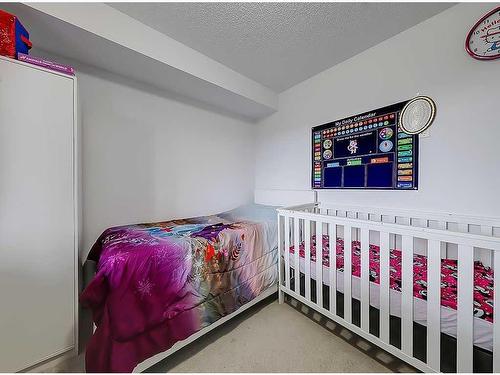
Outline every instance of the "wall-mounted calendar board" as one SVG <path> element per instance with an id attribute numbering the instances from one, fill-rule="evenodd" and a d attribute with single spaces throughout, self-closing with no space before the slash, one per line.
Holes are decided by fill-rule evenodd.
<path id="1" fill-rule="evenodd" d="M 396 104 L 335 121 L 312 128 L 312 189 L 377 189 L 416 190 L 418 186 L 418 136 L 404 133 L 398 126 L 399 115 L 407 101 Z"/>

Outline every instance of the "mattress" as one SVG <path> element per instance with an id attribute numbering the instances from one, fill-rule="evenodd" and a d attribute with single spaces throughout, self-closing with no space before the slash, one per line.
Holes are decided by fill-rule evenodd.
<path id="1" fill-rule="evenodd" d="M 89 258 L 97 262 L 97 273 L 79 297 L 83 306 L 91 309 L 97 327 L 87 346 L 86 355 L 86 370 L 92 372 L 130 372 L 140 362 L 167 349 L 239 308 L 277 283 L 277 224 L 274 209 L 254 206 L 210 216 L 151 223 L 129 225 L 107 229 L 99 238 L 89 254 Z"/>
<path id="2" fill-rule="evenodd" d="M 493 270 L 475 261 L 474 310 L 474 345 L 492 352 L 493 344 Z M 441 303 L 441 332 L 453 337 L 457 336 L 457 313 L 456 309 L 457 287 L 457 281 L 456 260 L 443 259 L 441 267 L 442 276 Z M 414 321 L 425 326 L 427 321 L 426 280 L 427 258 L 422 255 L 414 255 L 414 290 L 413 309 Z M 392 249 L 390 259 L 390 314 L 401 318 L 401 250 Z M 370 244 L 370 305 L 376 308 L 380 308 L 378 246 Z M 352 242 L 352 297 L 359 300 L 361 294 L 360 263 L 360 244 L 357 240 Z M 343 294 L 344 288 L 343 249 L 343 240 L 338 237 L 336 247 L 336 266 L 337 290 Z M 324 234 L 323 239 L 322 279 L 324 284 L 330 286 L 328 236 Z M 316 259 L 315 236 L 311 237 L 311 265 L 310 270 L 311 278 L 316 280 Z M 300 245 L 300 255 L 299 262 L 300 272 L 304 273 L 305 268 L 304 251 L 303 241 Z M 290 268 L 294 268 L 294 246 L 290 246 L 289 253 Z"/>

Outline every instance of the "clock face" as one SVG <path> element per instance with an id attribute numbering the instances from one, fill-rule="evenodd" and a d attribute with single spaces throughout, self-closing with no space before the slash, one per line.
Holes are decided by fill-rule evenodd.
<path id="1" fill-rule="evenodd" d="M 467 36 L 465 47 L 468 53 L 473 57 L 480 60 L 490 60 L 500 58 L 500 6 L 487 14 L 476 23 Z"/>

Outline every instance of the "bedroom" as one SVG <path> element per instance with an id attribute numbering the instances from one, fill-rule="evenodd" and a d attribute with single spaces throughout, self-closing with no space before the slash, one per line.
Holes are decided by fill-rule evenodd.
<path id="1" fill-rule="evenodd" d="M 233 267 L 247 255 L 275 254 L 262 262 L 270 277 L 253 286 L 252 293 L 237 291 L 214 319 L 200 313 L 195 324 L 181 334 L 192 344 L 165 358 L 172 341 L 154 347 L 140 359 L 124 357 L 140 367 L 164 373 L 174 355 L 182 371 L 224 371 L 224 367 L 195 367 L 216 349 L 236 354 L 239 345 L 217 346 L 224 333 L 245 342 L 239 327 L 265 334 L 263 323 L 282 314 L 304 330 L 292 331 L 313 343 L 321 339 L 326 344 L 301 365 L 299 339 L 288 354 L 282 346 L 287 338 L 278 336 L 265 347 L 274 355 L 253 371 L 396 371 L 400 365 L 407 370 L 465 371 L 498 369 L 492 281 L 482 303 L 473 294 L 472 276 L 461 264 L 481 263 L 485 278 L 494 279 L 500 207 L 494 188 L 498 185 L 498 60 L 475 59 L 464 48 L 478 21 L 491 23 L 494 31 L 499 3 L 0 3 L 0 9 L 16 16 L 29 32 L 29 55 L 75 68 L 75 76 L 1 56 L 1 292 L 8 307 L 0 315 L 3 339 L 0 371 L 130 371 L 136 366 L 113 367 L 111 354 L 105 362 L 103 341 L 92 347 L 101 355 L 91 356 L 86 349 L 91 333 L 90 311 L 82 306 L 82 294 L 108 259 L 121 261 L 101 235 L 109 228 L 124 226 L 122 234 L 130 243 L 147 240 L 194 246 L 206 267 Z M 434 123 L 414 140 L 419 143 L 412 172 L 418 185 L 411 189 L 314 188 L 312 128 L 376 111 L 420 96 L 430 97 L 435 106 Z M 427 280 L 437 260 L 433 241 L 439 241 L 440 258 L 455 262 L 455 308 L 440 309 L 439 289 L 426 286 L 436 300 L 413 299 L 413 309 L 393 313 L 393 296 L 411 299 L 413 283 L 404 283 L 398 292 L 387 284 L 388 305 L 383 305 L 383 268 L 372 270 L 372 256 L 382 260 L 384 228 L 390 232 L 389 249 L 413 249 L 415 257 L 428 257 Z M 325 266 L 330 234 L 360 242 L 359 274 L 345 279 L 337 253 L 337 268 Z M 427 355 L 433 345 L 422 346 L 417 341 L 427 342 L 426 324 L 441 324 L 441 356 Z M 258 222 L 259 234 L 268 231 L 270 241 L 257 244 L 240 236 L 256 227 L 223 227 L 235 222 Z M 317 276 L 311 239 L 323 238 L 323 277 Z M 137 279 L 132 289 L 170 298 L 152 285 L 172 282 Z M 87 259 L 96 240 L 108 252 L 94 271 Z M 139 312 L 137 316 L 157 322 L 140 295 L 131 293 Z M 252 371 L 243 354 L 233 355 L 232 371 Z M 209 216 L 205 221 L 132 226 L 136 224 Z M 314 325 L 300 310 L 306 310 L 325 325 L 335 324 L 339 333 Z M 386 333 L 399 337 L 399 343 L 383 342 L 383 312 L 388 312 Z M 315 207 L 281 211 L 278 228 L 276 208 L 315 203 Z M 336 312 L 328 280 L 337 271 Z M 413 272 L 405 252 L 399 265 L 401 272 Z M 352 309 L 352 321 L 334 317 Z M 340 339 L 346 335 L 364 343 L 353 345 Z M 380 277 L 379 283 L 363 277 L 371 271 Z M 250 347 L 259 356 L 258 334 Z M 275 291 L 279 275 L 281 306 Z M 463 319 L 464 331 L 457 329 L 457 320 Z M 395 365 L 379 360 L 374 350 Z M 238 242 L 248 251 L 237 253 Z M 485 45 L 496 52 L 494 40 Z M 284 248 L 290 248 L 291 257 L 284 257 Z M 369 254 L 364 245 L 376 245 Z M 144 256 L 144 265 L 155 257 Z"/>

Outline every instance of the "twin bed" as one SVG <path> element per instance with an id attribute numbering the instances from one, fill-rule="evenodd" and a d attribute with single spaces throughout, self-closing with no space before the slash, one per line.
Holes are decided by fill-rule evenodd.
<path id="1" fill-rule="evenodd" d="M 217 215 L 164 222 L 122 226 L 108 229 L 100 237 L 91 250 L 88 259 L 97 262 L 97 273 L 81 295 L 80 300 L 83 306 L 91 309 L 96 328 L 86 348 L 86 372 L 132 372 L 142 362 L 171 348 L 174 344 L 184 341 L 199 332 L 205 332 L 223 318 L 235 313 L 261 296 L 276 290 L 277 276 L 277 230 L 275 210 L 271 207 L 257 206 L 248 206 Z"/>

